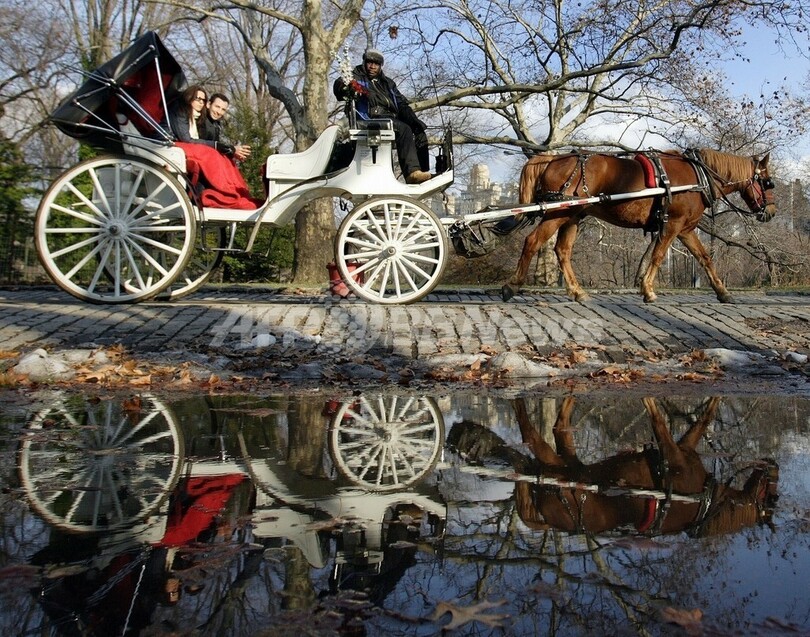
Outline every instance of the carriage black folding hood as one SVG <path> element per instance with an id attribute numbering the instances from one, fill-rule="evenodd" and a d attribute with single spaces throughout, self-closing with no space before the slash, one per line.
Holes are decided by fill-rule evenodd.
<path id="1" fill-rule="evenodd" d="M 86 73 L 86 81 L 64 100 L 51 115 L 50 120 L 65 134 L 91 145 L 120 151 L 122 138 L 119 129 L 119 116 L 123 115 L 134 123 L 144 135 L 161 140 L 171 141 L 171 134 L 160 126 L 167 104 L 185 85 L 185 76 L 180 66 L 163 44 L 155 32 L 149 32 L 134 40 L 126 49 L 90 73 Z"/>

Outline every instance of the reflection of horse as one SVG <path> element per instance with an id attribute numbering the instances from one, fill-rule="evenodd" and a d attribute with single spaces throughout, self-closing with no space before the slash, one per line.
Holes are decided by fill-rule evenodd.
<path id="1" fill-rule="evenodd" d="M 677 443 L 672 437 L 665 416 L 652 398 L 645 399 L 644 403 L 650 418 L 657 446 L 634 452 L 621 453 L 592 464 L 583 464 L 577 457 L 570 420 L 575 400 L 569 396 L 563 402 L 554 427 L 555 450 L 531 424 L 523 400 L 516 401 L 515 408 L 522 437 L 536 459 L 531 459 L 501 444 L 487 452 L 506 458 L 523 473 L 536 473 L 541 477 L 537 484 L 520 480 L 516 485 L 516 501 L 520 517 L 531 528 L 553 528 L 576 533 L 599 533 L 626 528 L 642 533 L 661 534 L 689 531 L 696 536 L 706 536 L 734 531 L 758 522 L 769 523 L 777 496 L 778 465 L 771 460 L 759 461 L 741 490 L 716 482 L 703 466 L 696 447 L 715 415 L 719 399 L 712 398 L 703 413 Z"/>
<path id="2" fill-rule="evenodd" d="M 656 212 L 660 204 L 653 196 L 584 206 L 578 205 L 547 211 L 536 229 L 527 236 L 515 273 L 503 289 L 504 300 L 511 298 L 525 281 L 530 263 L 542 245 L 558 231 L 555 250 L 569 295 L 578 300 L 587 300 L 587 295 L 578 282 L 571 265 L 571 256 L 579 224 L 588 214 L 616 226 L 659 231 L 648 265 L 641 281 L 641 293 L 647 303 L 656 299 L 653 287 L 658 268 L 676 236 L 704 268 L 720 302 L 732 302 L 732 298 L 717 274 L 709 254 L 694 232 L 706 207 L 716 199 L 737 192 L 760 221 L 768 220 L 776 213 L 771 190 L 773 184 L 768 175 L 768 155 L 761 159 L 737 156 L 705 149 L 693 152 L 690 158 L 676 152 L 658 153 L 662 175 L 667 175 L 671 186 L 685 186 L 705 180 L 703 192 L 696 190 L 673 193 L 661 223 L 657 223 Z M 531 158 L 522 169 L 520 184 L 520 200 L 522 204 L 604 194 L 609 195 L 639 191 L 652 184 L 639 160 L 604 154 L 543 154 Z"/>

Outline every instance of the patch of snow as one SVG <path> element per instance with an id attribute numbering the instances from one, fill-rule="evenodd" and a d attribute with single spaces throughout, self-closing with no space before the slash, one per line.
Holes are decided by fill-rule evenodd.
<path id="1" fill-rule="evenodd" d="M 558 369 L 554 367 L 529 360 L 518 354 L 511 352 L 507 352 L 493 357 L 489 362 L 489 368 L 492 370 L 501 371 L 505 377 L 520 378 L 542 378 L 556 376 L 560 373 Z"/>
<path id="2" fill-rule="evenodd" d="M 760 365 L 765 362 L 765 358 L 760 354 L 752 352 L 739 350 L 732 350 L 724 348 L 710 348 L 703 351 L 707 356 L 718 361 L 721 366 L 725 368 L 735 368 L 748 367 L 754 365 Z"/>
<path id="3" fill-rule="evenodd" d="M 73 377 L 75 373 L 69 364 L 61 357 L 52 357 L 43 349 L 37 349 L 23 357 L 13 369 L 15 373 L 28 376 L 29 379 L 35 382 L 44 382 L 58 380 L 67 380 Z"/>

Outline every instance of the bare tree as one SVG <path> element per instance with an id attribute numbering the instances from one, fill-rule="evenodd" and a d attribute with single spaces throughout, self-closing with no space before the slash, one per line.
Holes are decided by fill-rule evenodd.
<path id="1" fill-rule="evenodd" d="M 602 0 L 591 4 L 556 0 L 532 2 L 460 0 L 438 3 L 426 0 L 390 18 L 379 28 L 398 35 L 391 48 L 409 47 L 414 52 L 407 57 L 414 83 L 426 87 L 414 107 L 419 110 L 446 106 L 454 115 L 462 110 L 474 130 L 460 130 L 463 140 L 486 144 L 503 143 L 531 151 L 579 145 L 639 148 L 652 133 L 671 138 L 680 131 L 710 129 L 719 121 L 703 116 L 703 108 L 721 98 L 726 122 L 739 122 L 731 129 L 761 136 L 777 134 L 777 126 L 788 126 L 781 139 L 806 131 L 802 116 L 807 114 L 807 105 L 781 92 L 736 104 L 723 87 L 728 80 L 716 72 L 717 60 L 735 54 L 741 33 L 735 25 L 743 19 L 772 28 L 776 37 L 795 38 L 806 31 L 807 19 L 801 4 L 784 0 L 759 2 L 667 1 L 650 5 L 627 0 Z M 412 26 L 404 26 L 407 11 L 417 14 Z M 806 54 L 806 45 L 795 45 L 797 54 Z"/>

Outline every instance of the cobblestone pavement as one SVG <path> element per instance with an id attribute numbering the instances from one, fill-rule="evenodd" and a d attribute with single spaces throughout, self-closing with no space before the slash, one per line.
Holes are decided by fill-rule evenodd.
<path id="1" fill-rule="evenodd" d="M 720 304 L 710 291 L 661 292 L 657 303 L 645 305 L 638 294 L 597 292 L 588 303 L 573 302 L 559 292 L 538 291 L 519 296 L 505 304 L 495 291 L 475 290 L 461 291 L 440 289 L 419 303 L 406 306 L 379 306 L 314 292 L 298 294 L 271 288 L 208 288 L 176 302 L 148 302 L 132 305 L 92 305 L 75 299 L 55 288 L 0 289 L 0 351 L 23 351 L 37 347 L 62 349 L 121 344 L 135 353 L 146 354 L 188 349 L 202 351 L 220 348 L 244 349 L 272 344 L 288 351 L 357 351 L 419 359 L 440 354 L 472 354 L 480 352 L 543 351 L 568 343 L 598 348 L 606 360 L 621 361 L 627 350 L 646 350 L 673 355 L 698 349 L 715 348 L 761 352 L 810 352 L 810 294 L 750 291 L 735 292 L 736 304 Z"/>

